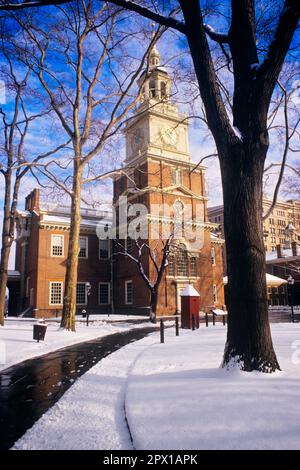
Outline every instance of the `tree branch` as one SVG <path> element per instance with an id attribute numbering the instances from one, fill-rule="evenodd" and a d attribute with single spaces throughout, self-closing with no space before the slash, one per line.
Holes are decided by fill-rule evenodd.
<path id="1" fill-rule="evenodd" d="M 257 72 L 256 84 L 258 93 L 264 97 L 264 102 L 268 104 L 272 94 L 286 55 L 290 47 L 293 37 L 295 31 L 299 22 L 300 14 L 300 4 L 299 0 L 285 0 L 279 20 L 277 28 L 275 32 L 274 38 L 269 47 L 265 60 L 259 68 Z"/>
<path id="2" fill-rule="evenodd" d="M 44 6 L 59 5 L 67 3 L 70 3 L 71 0 L 49 0 L 25 1 L 21 3 L 8 3 L 4 0 L 5 1 L 2 0 L 0 6 L 0 11 L 10 11 L 21 10 L 27 8 L 43 7 Z"/>
<path id="3" fill-rule="evenodd" d="M 133 1 L 121 0 L 109 0 L 109 2 L 122 7 L 125 9 L 135 12 L 146 18 L 148 18 L 162 25 L 176 30 L 182 33 L 186 34 L 186 26 L 183 22 L 179 21 L 174 18 L 170 16 L 164 16 L 150 10 L 149 9 L 137 4 Z"/>

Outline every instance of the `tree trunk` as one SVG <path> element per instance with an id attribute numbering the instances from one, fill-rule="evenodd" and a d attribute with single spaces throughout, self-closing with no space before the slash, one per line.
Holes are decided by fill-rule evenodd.
<path id="1" fill-rule="evenodd" d="M 11 187 L 11 171 L 9 170 L 6 175 L 5 180 L 5 194 L 3 208 L 4 217 L 3 215 L 2 241 L 1 253 L 0 268 L 0 325 L 3 326 L 4 325 L 5 303 L 6 292 L 8 271 L 9 259 L 12 241 L 11 238 L 10 227 L 11 229 L 10 218 L 10 209 Z"/>
<path id="2" fill-rule="evenodd" d="M 1 251 L 0 274 L 0 326 L 4 326 L 5 303 L 7 283 L 8 274 L 9 256 L 10 256 L 11 244 L 7 235 L 5 235 L 5 229 L 3 226 L 2 245 Z"/>
<path id="3" fill-rule="evenodd" d="M 245 150 L 241 144 L 238 151 L 234 146 L 231 155 L 221 159 L 221 169 L 223 184 L 224 208 L 224 224 L 226 244 L 228 275 L 228 324 L 227 341 L 224 354 L 223 367 L 229 367 L 235 363 L 244 371 L 258 370 L 264 372 L 272 372 L 280 368 L 273 347 L 268 316 L 267 291 L 265 268 L 265 253 L 262 222 L 262 183 L 264 159 L 265 155 L 257 155 L 253 152 Z"/>
<path id="4" fill-rule="evenodd" d="M 75 332 L 76 297 L 77 274 L 78 268 L 79 241 L 81 217 L 80 213 L 81 193 L 81 179 L 82 171 L 80 167 L 80 163 L 74 162 L 75 168 L 74 173 L 73 192 L 71 201 L 71 213 L 70 228 L 68 250 L 67 264 L 65 280 L 63 310 L 61 323 L 61 327 Z"/>
<path id="5" fill-rule="evenodd" d="M 157 289 L 153 289 L 152 291 L 151 289 L 151 297 L 150 304 L 151 308 L 150 315 L 150 320 L 152 323 L 156 323 L 156 315 L 158 298 L 158 294 Z"/>

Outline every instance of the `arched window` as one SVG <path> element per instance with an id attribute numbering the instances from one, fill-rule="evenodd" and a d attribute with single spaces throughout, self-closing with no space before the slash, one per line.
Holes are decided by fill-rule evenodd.
<path id="1" fill-rule="evenodd" d="M 161 99 L 166 99 L 167 97 L 167 87 L 165 82 L 161 82 Z"/>
<path id="2" fill-rule="evenodd" d="M 155 98 L 156 94 L 155 83 L 155 81 L 150 81 L 149 86 L 149 90 L 150 98 Z"/>
<path id="3" fill-rule="evenodd" d="M 181 219 L 184 211 L 184 205 L 180 200 L 176 200 L 173 205 L 174 215 L 175 218 L 180 216 Z"/>
<path id="4" fill-rule="evenodd" d="M 178 248 L 177 265 L 177 275 L 179 276 L 183 276 L 187 277 L 188 275 L 188 254 L 186 248 L 184 244 L 180 244 Z"/>

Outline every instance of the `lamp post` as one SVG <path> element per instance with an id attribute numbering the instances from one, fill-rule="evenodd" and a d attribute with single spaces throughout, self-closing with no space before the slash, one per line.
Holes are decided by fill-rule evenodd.
<path id="1" fill-rule="evenodd" d="M 290 303 L 292 315 L 292 321 L 294 324 L 294 308 L 293 303 L 292 288 L 294 284 L 295 280 L 294 279 L 290 274 L 287 279 L 288 284 L 289 288 L 290 299 Z"/>
<path id="2" fill-rule="evenodd" d="M 290 221 L 287 226 L 285 228 L 284 233 L 286 237 L 285 238 L 285 248 L 289 249 L 290 247 L 291 249 L 291 243 L 293 240 L 293 236 L 295 231 L 295 227 L 294 226 Z"/>
<path id="3" fill-rule="evenodd" d="M 91 285 L 88 281 L 86 284 L 87 306 L 86 308 L 87 312 L 86 316 L 87 320 L 87 325 L 88 327 L 89 319 L 89 312 L 88 308 L 89 306 L 89 302 L 91 291 Z"/>

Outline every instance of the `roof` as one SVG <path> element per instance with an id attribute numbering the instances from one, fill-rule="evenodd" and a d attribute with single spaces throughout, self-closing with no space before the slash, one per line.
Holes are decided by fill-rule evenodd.
<path id="1" fill-rule="evenodd" d="M 300 254 L 296 256 L 293 255 L 292 249 L 282 249 L 282 256 L 278 257 L 277 251 L 269 252 L 266 253 L 266 263 L 268 264 L 281 263 L 287 261 L 296 260 L 300 261 Z"/>
<path id="2" fill-rule="evenodd" d="M 70 225 L 70 217 L 66 216 L 62 216 L 54 215 L 43 214 L 41 219 L 41 223 L 44 224 L 55 224 Z M 97 226 L 99 223 L 105 225 L 111 225 L 112 222 L 110 218 L 106 217 L 107 218 L 96 218 L 96 217 L 91 219 L 85 218 L 81 218 L 80 226 Z"/>
<path id="3" fill-rule="evenodd" d="M 220 205 L 216 206 L 208 207 L 208 212 L 212 211 L 221 210 L 223 211 L 223 205 Z"/>
<path id="4" fill-rule="evenodd" d="M 182 290 L 180 294 L 182 296 L 187 296 L 199 297 L 200 295 L 194 287 L 190 284 Z"/>

